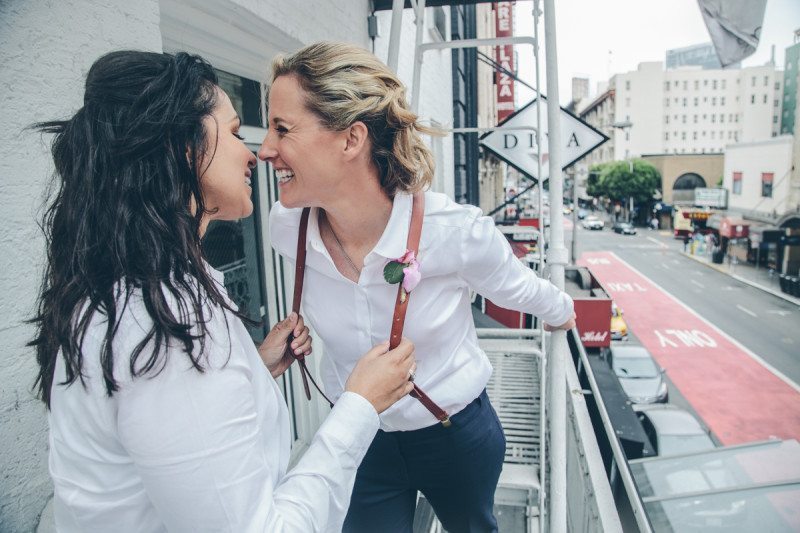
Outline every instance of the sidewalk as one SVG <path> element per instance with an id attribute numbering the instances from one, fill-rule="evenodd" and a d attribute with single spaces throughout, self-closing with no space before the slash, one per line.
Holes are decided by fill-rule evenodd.
<path id="1" fill-rule="evenodd" d="M 686 252 L 681 252 L 687 257 L 705 265 L 731 277 L 741 282 L 774 295 L 796 305 L 800 306 L 800 299 L 782 292 L 779 286 L 779 275 L 774 271 L 770 274 L 770 270 L 763 267 L 757 268 L 749 264 L 745 263 L 728 264 L 727 262 L 722 264 L 715 264 L 710 261 L 710 256 L 703 254 L 692 255 Z"/>

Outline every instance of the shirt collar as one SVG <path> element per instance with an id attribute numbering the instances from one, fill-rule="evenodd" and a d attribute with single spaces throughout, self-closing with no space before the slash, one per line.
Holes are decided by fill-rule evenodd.
<path id="1" fill-rule="evenodd" d="M 406 251 L 411 215 L 413 197 L 411 194 L 403 192 L 397 192 L 393 200 L 393 205 L 391 215 L 386 227 L 380 239 L 374 248 L 373 252 L 388 259 L 396 259 L 402 257 Z"/>

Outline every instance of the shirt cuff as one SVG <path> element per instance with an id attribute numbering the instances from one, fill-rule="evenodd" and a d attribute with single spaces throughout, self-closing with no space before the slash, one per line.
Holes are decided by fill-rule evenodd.
<path id="1" fill-rule="evenodd" d="M 353 456 L 359 460 L 365 455 L 375 436 L 380 426 L 380 420 L 377 412 L 371 403 L 357 393 L 345 391 L 338 399 L 320 431 L 323 431 L 342 444 Z"/>

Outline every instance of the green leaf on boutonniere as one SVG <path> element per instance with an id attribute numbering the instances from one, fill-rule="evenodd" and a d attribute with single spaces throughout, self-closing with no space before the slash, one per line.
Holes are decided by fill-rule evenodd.
<path id="1" fill-rule="evenodd" d="M 391 261 L 385 266 L 383 274 L 386 281 L 391 284 L 395 284 L 400 283 L 403 279 L 404 274 L 403 270 L 408 265 L 395 261 Z"/>

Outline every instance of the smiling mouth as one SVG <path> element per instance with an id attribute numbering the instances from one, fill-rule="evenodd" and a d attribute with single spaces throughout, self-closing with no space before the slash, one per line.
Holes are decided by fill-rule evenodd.
<path id="1" fill-rule="evenodd" d="M 246 185 L 251 186 L 251 179 L 250 177 L 246 177 L 245 180 Z"/>
<path id="2" fill-rule="evenodd" d="M 279 184 L 283 185 L 289 182 L 295 176 L 293 171 L 286 169 L 275 170 L 276 175 L 279 180 Z"/>

